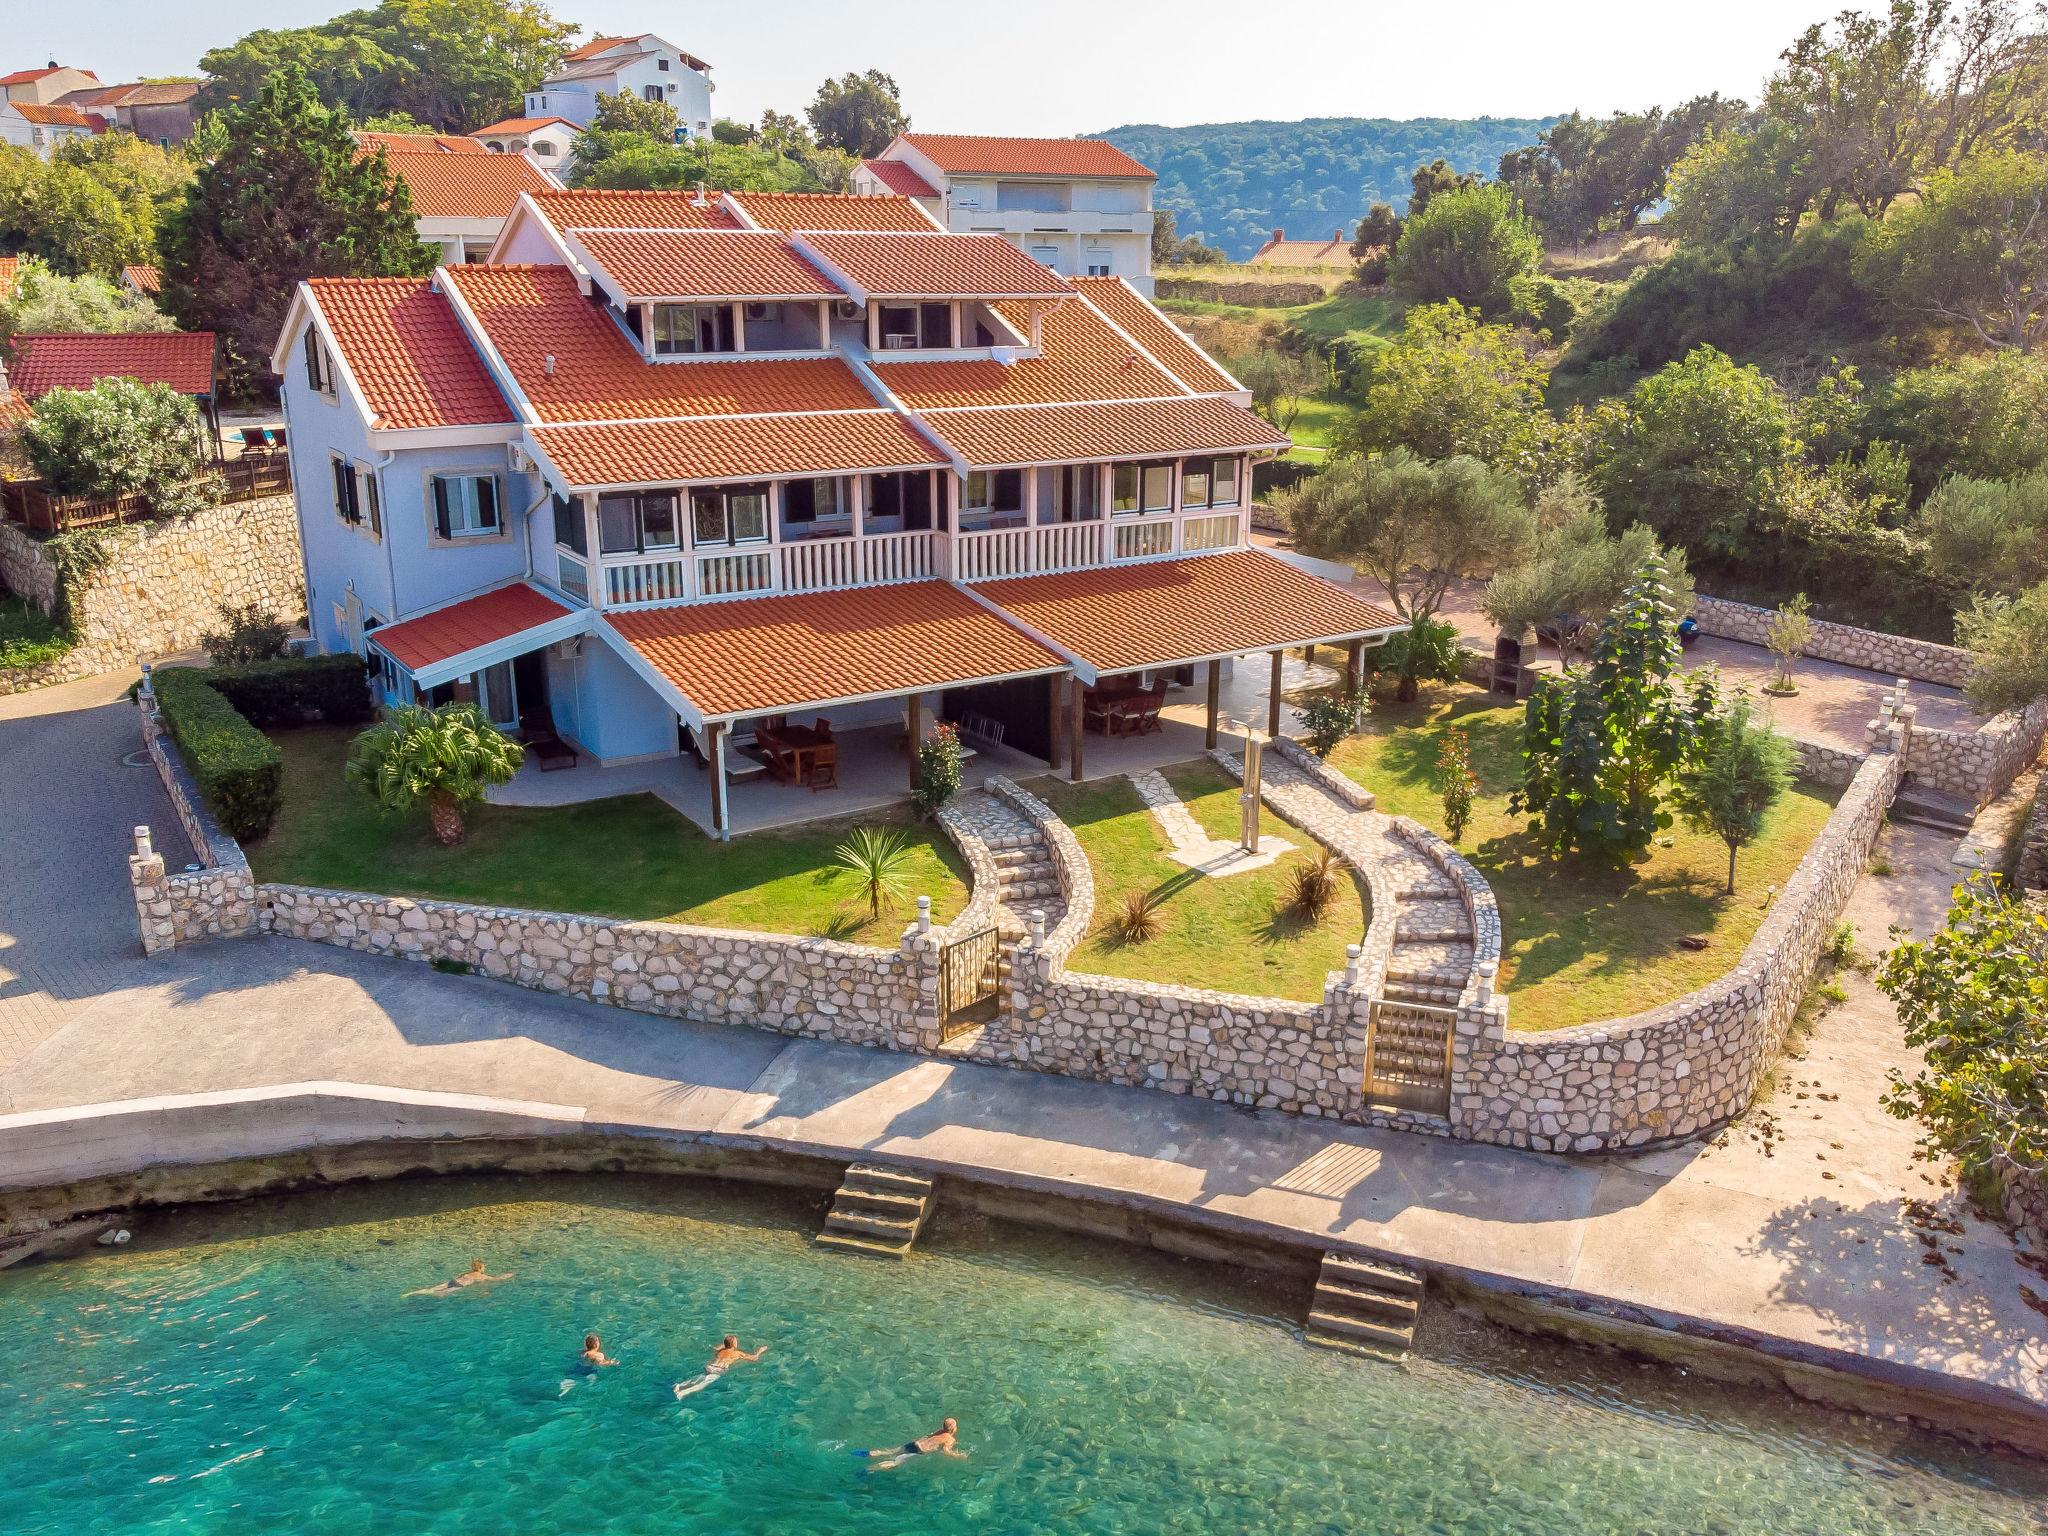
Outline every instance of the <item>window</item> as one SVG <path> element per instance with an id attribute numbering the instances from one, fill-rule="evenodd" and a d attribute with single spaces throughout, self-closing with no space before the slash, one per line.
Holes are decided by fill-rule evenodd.
<path id="1" fill-rule="evenodd" d="M 328 357 L 316 330 L 309 326 L 305 335 L 304 351 L 309 386 L 321 394 L 332 394 L 335 388 L 331 361 Z"/>
<path id="2" fill-rule="evenodd" d="M 1188 509 L 1209 506 L 1211 478 L 1210 471 L 1211 461 L 1206 458 L 1191 458 L 1183 461 L 1182 478 L 1182 505 Z"/>
<path id="3" fill-rule="evenodd" d="M 670 68 L 670 61 L 664 57 L 657 60 L 657 69 L 662 72 L 667 72 Z"/>
<path id="4" fill-rule="evenodd" d="M 786 524 L 812 525 L 821 520 L 839 520 L 850 516 L 845 497 L 846 481 L 836 477 L 788 481 L 783 488 L 783 517 Z"/>
<path id="5" fill-rule="evenodd" d="M 556 151 L 552 143 L 548 141 L 536 141 L 530 146 L 535 157 L 550 158 L 555 157 Z"/>
<path id="6" fill-rule="evenodd" d="M 359 465 L 357 472 L 362 492 L 362 503 L 372 535 L 381 538 L 382 529 L 381 490 L 380 482 L 374 469 Z"/>
<path id="7" fill-rule="evenodd" d="M 1233 456 L 1215 459 L 1212 474 L 1211 506 L 1230 507 L 1239 505 L 1239 460 Z"/>
<path id="8" fill-rule="evenodd" d="M 345 459 L 336 457 L 331 460 L 336 516 L 343 522 L 352 526 L 362 523 L 362 512 L 359 486 L 355 466 Z"/>
<path id="9" fill-rule="evenodd" d="M 1086 275 L 1092 277 L 1108 277 L 1112 275 L 1110 264 L 1106 262 L 1091 262 L 1087 264 Z"/>
<path id="10" fill-rule="evenodd" d="M 498 487 L 495 477 L 487 475 L 432 476 L 431 487 L 435 535 L 443 540 L 493 536 L 502 532 Z"/>
<path id="11" fill-rule="evenodd" d="M 607 554 L 678 550 L 681 542 L 676 495 L 666 492 L 606 496 L 599 499 L 600 553 Z"/>
<path id="12" fill-rule="evenodd" d="M 872 523 L 900 518 L 903 531 L 927 530 L 933 527 L 933 502 L 931 476 L 928 472 L 919 471 L 869 476 L 867 486 L 867 519 Z"/>
<path id="13" fill-rule="evenodd" d="M 1172 464 L 1167 462 L 1125 463 L 1114 466 L 1111 507 L 1113 514 L 1170 511 L 1172 492 Z"/>
<path id="14" fill-rule="evenodd" d="M 946 302 L 928 302 L 917 304 L 882 304 L 879 308 L 878 327 L 881 347 L 886 350 L 948 348 L 953 346 L 951 303 Z"/>
<path id="15" fill-rule="evenodd" d="M 998 182 L 996 188 L 996 208 L 1000 211 L 1071 212 L 1071 189 L 1066 183 Z"/>
<path id="16" fill-rule="evenodd" d="M 659 85 L 651 84 L 643 87 L 643 98 L 650 102 L 660 102 L 663 98 L 663 93 Z"/>
<path id="17" fill-rule="evenodd" d="M 1016 513 L 1022 510 L 1022 472 L 1016 468 L 992 471 L 973 471 L 968 475 L 962 509 L 964 513 Z"/>
<path id="18" fill-rule="evenodd" d="M 588 567 L 582 562 L 565 555 L 558 555 L 558 587 L 566 594 L 587 601 L 589 597 Z"/>
<path id="19" fill-rule="evenodd" d="M 565 496 L 556 495 L 553 499 L 555 541 L 557 545 L 571 550 L 580 555 L 588 554 L 586 524 L 581 504 Z"/>
<path id="20" fill-rule="evenodd" d="M 731 305 L 657 305 L 652 312 L 653 350 L 657 356 L 734 352 L 737 348 Z"/>
<path id="21" fill-rule="evenodd" d="M 691 497 L 694 543 L 699 546 L 761 542 L 768 538 L 766 490 L 761 485 L 746 485 L 698 490 Z"/>

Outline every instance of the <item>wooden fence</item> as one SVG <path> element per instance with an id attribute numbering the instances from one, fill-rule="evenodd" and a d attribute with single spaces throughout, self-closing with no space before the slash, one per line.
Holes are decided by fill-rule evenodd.
<path id="1" fill-rule="evenodd" d="M 50 495 L 39 481 L 0 481 L 0 516 L 38 533 L 53 534 L 72 530 L 150 520 L 154 515 L 147 499 L 138 495 L 102 499 Z M 214 467 L 224 483 L 221 500 L 230 503 L 287 493 L 291 490 L 290 462 L 284 452 L 247 454 Z"/>

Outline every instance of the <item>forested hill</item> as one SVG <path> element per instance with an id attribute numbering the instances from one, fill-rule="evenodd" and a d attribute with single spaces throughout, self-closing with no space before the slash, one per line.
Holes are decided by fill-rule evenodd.
<path id="1" fill-rule="evenodd" d="M 1333 118 L 1288 122 L 1257 121 L 1174 127 L 1132 124 L 1092 136 L 1111 141 L 1159 173 L 1154 205 L 1174 212 L 1180 235 L 1196 234 L 1240 261 L 1249 256 L 1279 226 L 1295 239 L 1325 236 L 1341 225 L 1349 229 L 1375 200 L 1404 210 L 1412 169 L 1441 156 L 1457 170 L 1495 173 L 1501 155 L 1532 143 L 1556 118 L 1413 119 Z"/>

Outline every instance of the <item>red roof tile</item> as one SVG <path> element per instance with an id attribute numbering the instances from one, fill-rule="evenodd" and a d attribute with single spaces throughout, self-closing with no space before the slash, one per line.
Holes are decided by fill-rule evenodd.
<path id="1" fill-rule="evenodd" d="M 1235 654 L 1342 639 L 1405 628 L 1401 620 L 1342 588 L 1256 549 L 976 584 L 973 589 L 1029 629 L 1103 674 Z"/>
<path id="2" fill-rule="evenodd" d="M 1076 278 L 1072 281 L 1085 300 L 1127 334 L 1185 385 L 1198 392 L 1235 392 L 1240 386 L 1147 300 L 1122 279 L 1114 277 Z"/>
<path id="3" fill-rule="evenodd" d="M 11 375 L 16 388 L 31 401 L 53 388 L 88 389 L 100 378 L 132 377 L 146 383 L 164 383 L 178 393 L 195 396 L 213 394 L 215 335 L 209 332 L 19 334 L 13 338 L 18 358 Z"/>
<path id="4" fill-rule="evenodd" d="M 605 613 L 603 619 L 707 717 L 715 719 L 958 685 L 974 681 L 1059 670 L 1064 661 L 950 584 L 937 581 Z"/>
<path id="5" fill-rule="evenodd" d="M 707 200 L 700 204 L 694 192 L 663 190 L 562 189 L 535 193 L 532 200 L 556 230 L 578 227 L 637 228 L 737 228 L 740 224 L 721 204 L 716 194 L 707 194 Z"/>
<path id="6" fill-rule="evenodd" d="M 577 230 L 567 232 L 622 293 L 635 300 L 702 298 L 789 300 L 843 298 L 845 293 L 794 250 L 780 232 L 709 230 L 689 231 Z"/>
<path id="7" fill-rule="evenodd" d="M 97 99 L 100 105 L 127 107 L 178 105 L 194 99 L 204 87 L 204 82 L 195 80 L 131 84 L 110 88 Z"/>
<path id="8" fill-rule="evenodd" d="M 950 176 L 982 174 L 1068 177 L 1157 179 L 1154 172 L 1112 144 L 1100 140 L 1082 139 L 995 137 L 907 133 L 901 137 Z"/>
<path id="9" fill-rule="evenodd" d="M 475 596 L 402 622 L 370 631 L 370 639 L 409 671 L 417 671 L 517 635 L 524 631 L 566 616 L 571 610 L 531 585 L 521 582 Z"/>
<path id="10" fill-rule="evenodd" d="M 637 37 L 622 37 L 598 36 L 564 54 L 564 62 L 577 62 L 599 55 L 611 48 L 637 41 Z"/>
<path id="11" fill-rule="evenodd" d="M 96 119 L 89 117 L 74 107 L 59 105 L 45 105 L 22 101 L 3 104 L 20 114 L 26 121 L 51 126 L 91 129 Z"/>
<path id="12" fill-rule="evenodd" d="M 884 159 L 866 159 L 861 163 L 881 184 L 897 195 L 910 198 L 935 197 L 940 194 L 916 170 L 904 162 Z"/>
<path id="13" fill-rule="evenodd" d="M 539 427 L 531 430 L 533 441 L 568 486 L 575 489 L 824 474 L 946 467 L 948 462 L 907 421 L 891 411 L 877 410 L 800 416 L 730 417 L 617 425 Z"/>
<path id="14" fill-rule="evenodd" d="M 972 465 L 979 467 L 1178 456 L 1184 453 L 1285 449 L 1290 439 L 1250 412 L 1216 397 L 1182 397 L 1173 399 L 1118 401 L 1104 404 L 1023 406 L 998 409 L 948 409 L 922 412 L 922 421 Z"/>
<path id="15" fill-rule="evenodd" d="M 749 218 L 760 227 L 785 230 L 892 231 L 911 233 L 932 233 L 936 227 L 933 220 L 908 199 L 896 197 L 865 197 L 846 194 L 736 191 L 728 194 Z"/>
<path id="16" fill-rule="evenodd" d="M 514 117 L 474 130 L 471 136 L 472 141 L 493 135 L 512 136 L 524 135 L 550 125 L 558 124 L 581 131 L 576 124 L 558 114 L 532 117 Z"/>
<path id="17" fill-rule="evenodd" d="M 355 132 L 354 137 L 359 148 L 366 151 L 382 148 L 389 155 L 421 153 L 440 154 L 478 155 L 492 153 L 487 147 L 470 138 L 451 135 L 364 132 Z"/>
<path id="18" fill-rule="evenodd" d="M 390 168 L 409 187 L 415 216 L 499 220 L 509 215 L 522 192 L 546 192 L 554 183 L 522 155 L 495 154 L 477 144 L 475 153 L 403 152 L 387 155 Z"/>
<path id="19" fill-rule="evenodd" d="M 805 232 L 795 237 L 799 248 L 815 252 L 831 273 L 845 277 L 871 296 L 1059 298 L 1074 292 L 1066 280 L 1023 253 L 1001 236 L 989 234 Z"/>
<path id="20" fill-rule="evenodd" d="M 122 269 L 122 277 L 139 293 L 153 297 L 161 294 L 161 271 L 156 265 L 125 265 Z"/>
<path id="21" fill-rule="evenodd" d="M 55 73 L 68 66 L 53 66 L 16 71 L 0 77 L 0 87 L 31 83 Z M 77 71 L 89 78 L 97 79 L 91 70 L 82 70 Z"/>
<path id="22" fill-rule="evenodd" d="M 450 302 L 427 278 L 318 278 L 308 285 L 343 357 L 374 415 L 371 426 L 389 430 L 511 422 L 513 415 L 491 375 L 468 338 Z"/>
<path id="23" fill-rule="evenodd" d="M 1037 404 L 1171 396 L 1180 392 L 1173 378 L 1143 358 L 1094 308 L 1071 300 L 1041 317 L 1042 355 L 1005 364 L 991 359 L 895 363 L 877 360 L 873 370 L 891 392 L 913 409 L 946 406 Z M 1022 336 L 1030 335 L 1024 305 L 998 306 Z"/>
<path id="24" fill-rule="evenodd" d="M 877 402 L 842 360 L 830 356 L 815 359 L 649 363 L 603 311 L 580 295 L 573 273 L 567 267 L 470 265 L 445 269 L 446 276 L 466 303 L 543 421 L 557 422 L 873 409 Z"/>

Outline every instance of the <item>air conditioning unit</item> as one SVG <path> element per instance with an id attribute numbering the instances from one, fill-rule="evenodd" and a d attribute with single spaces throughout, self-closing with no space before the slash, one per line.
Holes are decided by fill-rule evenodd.
<path id="1" fill-rule="evenodd" d="M 781 307 L 780 303 L 756 302 L 745 305 L 746 318 L 751 321 L 761 321 L 781 318 Z"/>
<path id="2" fill-rule="evenodd" d="M 557 642 L 549 648 L 551 652 L 558 660 L 571 661 L 579 659 L 583 650 L 584 637 L 579 635 L 570 637 Z"/>
<path id="3" fill-rule="evenodd" d="M 836 313 L 840 319 L 851 320 L 859 318 L 862 312 L 861 305 L 849 299 L 838 301 L 836 308 Z"/>

